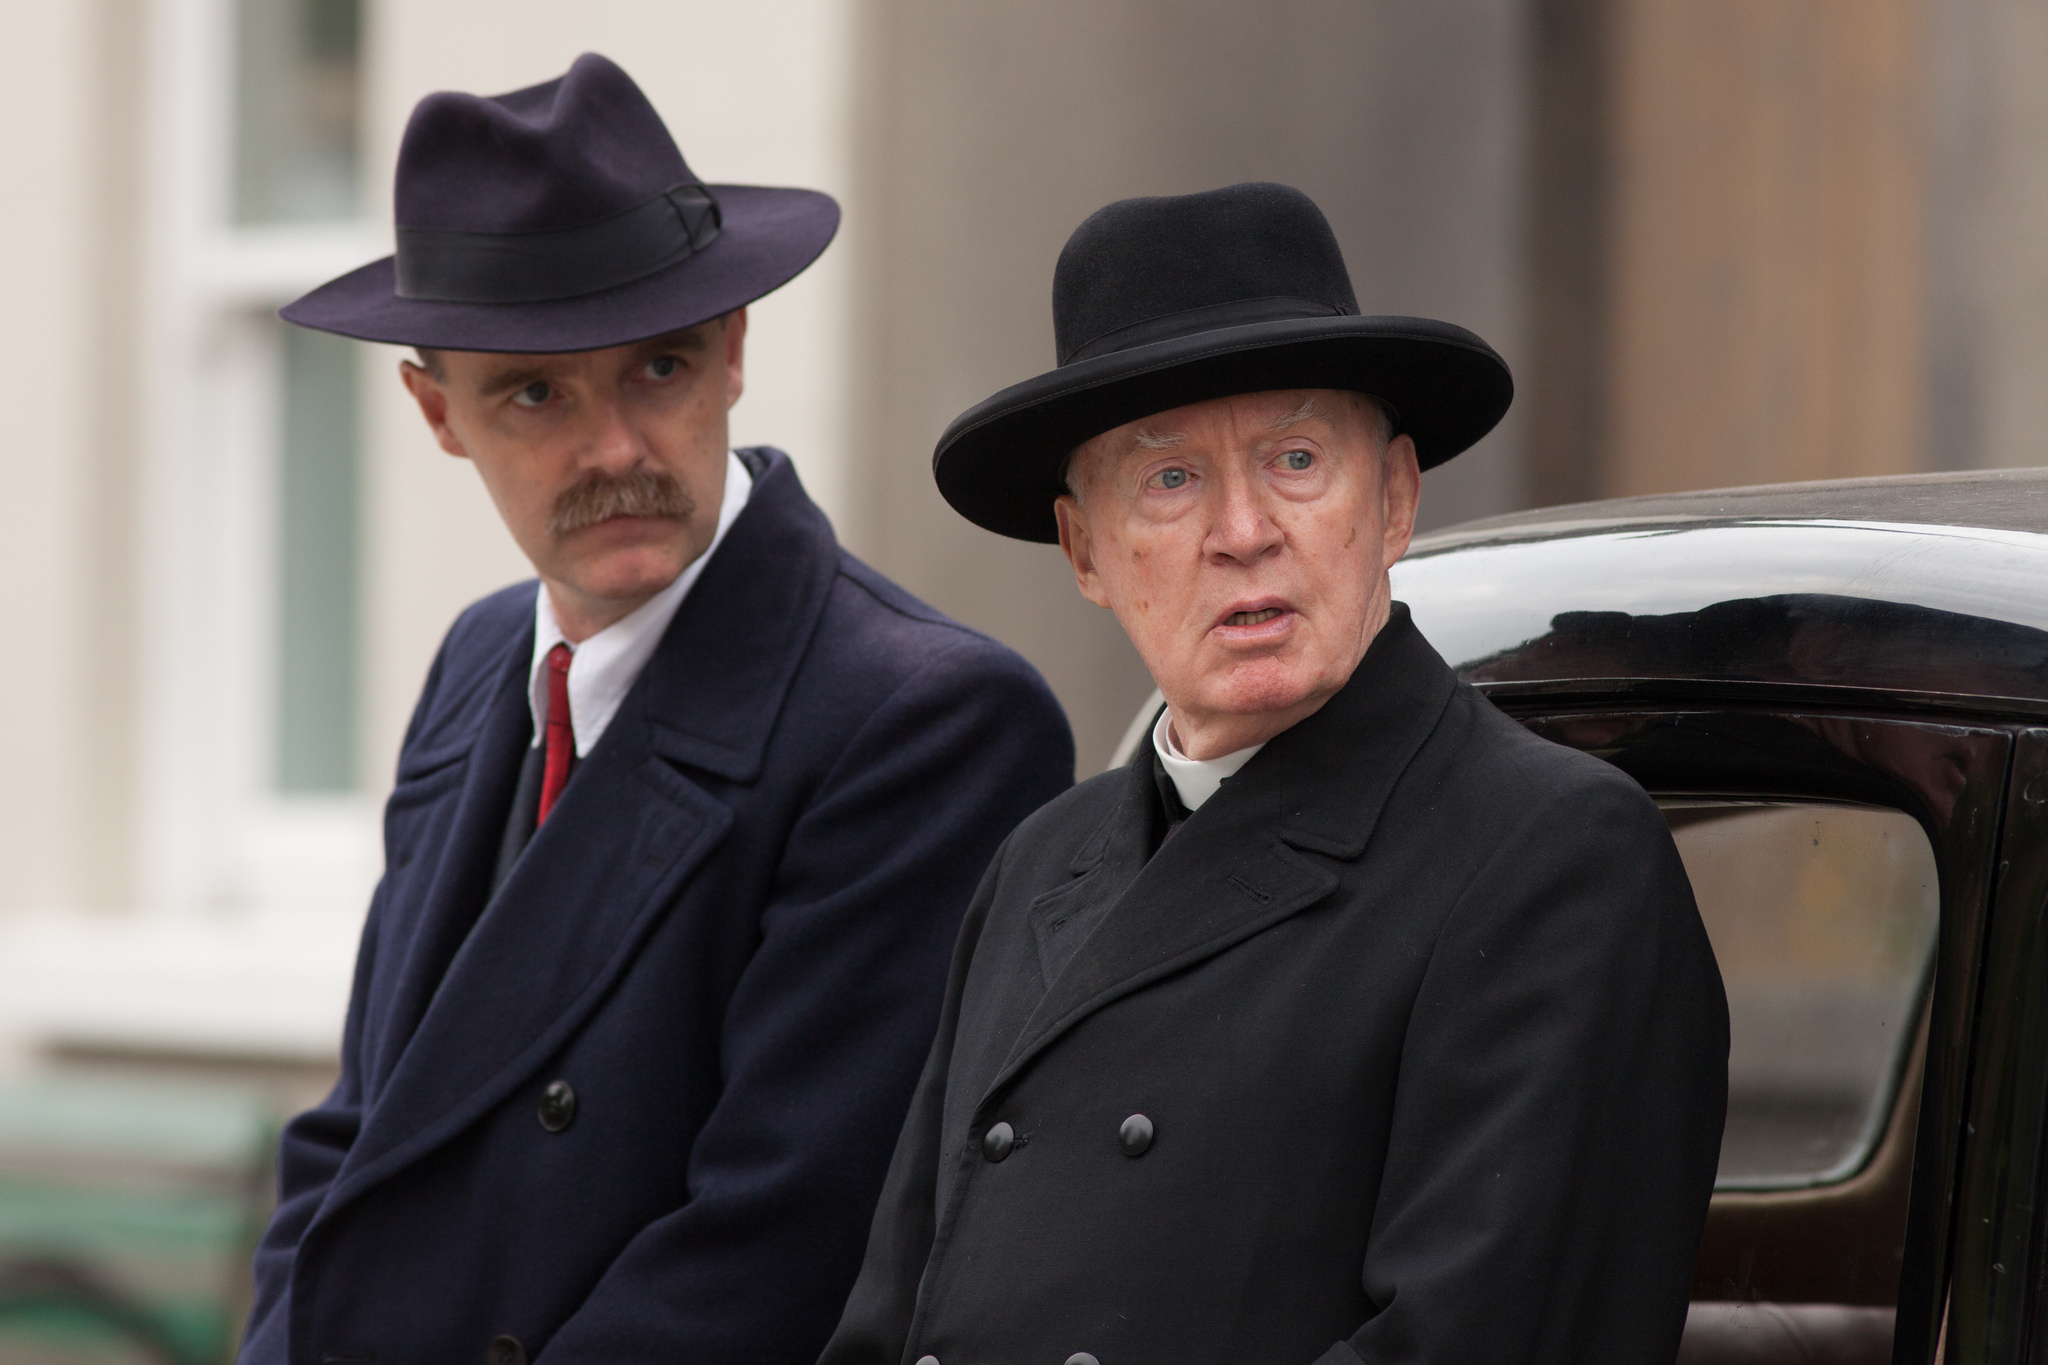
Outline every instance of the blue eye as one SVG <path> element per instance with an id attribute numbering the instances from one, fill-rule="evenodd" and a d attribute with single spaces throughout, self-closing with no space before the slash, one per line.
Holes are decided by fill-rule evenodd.
<path id="1" fill-rule="evenodd" d="M 1170 468 L 1161 472 L 1156 479 L 1161 487 L 1171 490 L 1177 489 L 1185 485 L 1188 480 L 1187 471 L 1177 468 Z"/>
<path id="2" fill-rule="evenodd" d="M 524 387 L 514 397 L 514 402 L 524 406 L 538 406 L 545 403 L 552 393 L 550 387 L 545 381 L 537 381 Z"/>
<path id="3" fill-rule="evenodd" d="M 679 359 L 672 355 L 663 355 L 651 360 L 647 366 L 648 374 L 657 379 L 665 379 L 672 376 L 679 367 Z"/>
<path id="4" fill-rule="evenodd" d="M 1303 450 L 1294 450 L 1286 453 L 1281 458 L 1284 467 L 1290 471 L 1299 472 L 1307 470 L 1313 464 L 1314 458 L 1311 453 Z"/>

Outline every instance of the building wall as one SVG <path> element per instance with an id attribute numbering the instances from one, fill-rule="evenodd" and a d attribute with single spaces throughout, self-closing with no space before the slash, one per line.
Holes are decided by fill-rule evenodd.
<path id="1" fill-rule="evenodd" d="M 1935 7 L 1916 0 L 1537 0 L 1539 69 L 1531 111 L 1539 179 L 1532 184 L 1532 491 L 1538 503 L 1751 483 L 1907 472 L 1943 463 L 1924 438 L 1930 385 L 1924 340 L 1931 302 L 1943 286 L 1929 252 L 1929 71 L 1923 32 Z"/>
<path id="2" fill-rule="evenodd" d="M 1312 194 L 1332 220 L 1366 312 L 1430 314 L 1471 326 L 1515 364 L 1522 352 L 1522 7 L 1513 0 L 1266 0 L 1044 0 L 1029 6 L 876 0 L 862 5 L 856 62 L 861 236 L 853 345 L 856 453 L 865 491 L 852 540 L 873 562 L 943 609 L 1017 647 L 1044 672 L 1073 719 L 1083 774 L 1101 766 L 1151 683 L 1111 616 L 1081 600 L 1057 549 L 1002 540 L 964 523 L 938 498 L 929 473 L 930 450 L 952 416 L 998 389 L 1052 366 L 1050 287 L 1054 261 L 1069 232 L 1089 213 L 1117 197 L 1190 192 L 1255 178 L 1289 182 Z M 1424 483 L 1424 522 L 1438 524 L 1522 505 L 1519 416 Z"/>
<path id="3" fill-rule="evenodd" d="M 1910 472 L 1923 466 L 1923 90 L 1918 0 L 1643 0 L 1618 7 L 1610 154 L 1614 158 L 1603 494 L 1619 495 L 1736 484 Z"/>
<path id="4" fill-rule="evenodd" d="M 1924 39 L 1931 69 L 1928 139 L 1931 146 L 1927 209 L 1930 316 L 1923 352 L 1931 392 L 1927 436 L 1931 461 L 1944 469 L 2048 464 L 2048 229 L 2048 9 L 2031 0 L 1940 0 L 1927 6 Z"/>
<path id="5" fill-rule="evenodd" d="M 109 908 L 133 895 L 134 512 L 132 448 L 145 358 L 136 347 L 140 172 L 132 140 L 137 111 L 140 6 L 127 0 L 79 0 L 9 9 L 8 34 L 17 52 L 34 54 L 0 90 L 0 123 L 16 132 L 0 142 L 0 249 L 0 365 L 12 394 L 0 467 L 0 502 L 10 510 L 0 544 L 0 579 L 9 585 L 8 667 L 0 668 L 0 715 L 5 717 L 0 771 L 0 909 Z"/>
<path id="6" fill-rule="evenodd" d="M 1052 364 L 1049 283 L 1059 247 L 1083 216 L 1114 198 L 1273 177 L 1302 186 L 1327 209 L 1368 310 L 1430 314 L 1472 326 L 1508 356 L 1522 392 L 1500 432 L 1424 481 L 1426 524 L 1605 493 L 1906 469 L 2039 463 L 2048 398 L 2048 18 L 2035 0 L 1048 0 L 1026 6 L 955 0 L 625 0 L 577 8 L 526 0 L 368 0 L 368 221 L 325 246 L 360 260 L 388 243 L 388 177 L 406 114 L 431 89 L 503 90 L 558 74 L 583 49 L 608 51 L 636 74 L 706 178 L 819 186 L 842 199 L 848 226 L 820 265 L 754 310 L 747 395 L 733 415 L 736 440 L 782 443 L 850 546 L 941 608 L 1019 648 L 1046 673 L 1074 720 L 1084 774 L 1100 764 L 1150 683 L 1112 618 L 1081 601 L 1057 550 L 1002 541 L 963 523 L 935 495 L 927 461 L 937 434 L 964 407 Z M 34 131 L 0 145 L 0 317 L 14 395 L 0 493 L 13 513 L 0 564 L 14 591 L 0 830 L 0 1052 L 17 1033 L 325 1055 L 339 1017 L 360 895 L 350 885 L 233 903 L 165 894 L 153 868 L 221 836 L 217 774 L 260 722 L 202 671 L 160 669 L 166 655 L 216 662 L 203 632 L 268 600 L 260 583 L 209 587 L 198 512 L 236 526 L 262 480 L 210 506 L 230 433 L 252 450 L 270 413 L 261 394 L 204 423 L 181 367 L 224 337 L 158 327 L 165 301 L 213 258 L 166 205 L 195 168 L 157 155 L 165 124 L 192 114 L 164 73 L 219 94 L 219 56 L 194 55 L 232 0 L 79 0 L 9 12 L 26 63 L 0 98 L 9 126 Z M 392 375 L 396 352 L 366 345 L 360 788 L 351 808 L 373 876 L 376 817 L 404 722 L 441 632 L 465 602 L 528 572 L 469 470 L 437 451 Z M 259 322 L 281 279 L 259 251 L 243 260 L 232 304 Z M 285 825 L 254 825 L 243 840 L 307 883 Z M 313 891 L 344 909 L 301 914 Z"/>

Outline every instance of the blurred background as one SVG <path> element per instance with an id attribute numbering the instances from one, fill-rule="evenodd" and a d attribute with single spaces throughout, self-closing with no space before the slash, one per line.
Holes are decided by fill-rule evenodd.
<path id="1" fill-rule="evenodd" d="M 284 329 L 271 310 L 310 286 L 389 250 L 389 175 L 409 108 L 433 89 L 495 92 L 554 77 L 582 50 L 605 51 L 638 78 L 705 180 L 817 186 L 842 200 L 847 226 L 820 265 L 756 307 L 735 440 L 783 445 L 849 547 L 939 607 L 1022 650 L 1048 677 L 1073 718 L 1083 772 L 1099 769 L 1150 683 L 1110 616 L 1082 602 L 1056 549 L 995 540 L 951 515 L 930 486 L 929 449 L 958 410 L 1051 364 L 1052 262 L 1079 219 L 1111 199 L 1275 178 L 1307 189 L 1335 225 L 1366 311 L 1441 316 L 1485 335 L 1516 369 L 1519 400 L 1494 436 L 1424 481 L 1426 526 L 1553 502 L 1718 485 L 2037 463 L 2048 383 L 2048 10 L 2030 0 L 1429 0 L 605 0 L 0 0 L 18 72 L 0 91 L 0 369 L 11 381 L 0 458 L 0 567 L 17 605 L 0 693 L 0 1246 L 36 1251 L 0 1277 L 0 1360 L 114 1359 L 112 1344 L 47 1306 L 133 1290 L 161 1311 L 128 1334 L 134 1358 L 209 1360 L 228 1350 L 275 1116 L 321 1092 L 331 1071 L 359 921 L 378 868 L 378 810 L 409 709 L 441 632 L 464 603 L 528 572 L 467 467 L 438 453 L 394 377 L 398 352 Z"/>

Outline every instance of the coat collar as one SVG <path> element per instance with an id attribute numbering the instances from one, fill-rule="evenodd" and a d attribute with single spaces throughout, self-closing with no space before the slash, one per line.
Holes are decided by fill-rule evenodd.
<path id="1" fill-rule="evenodd" d="M 1415 627 L 1406 603 L 1394 602 L 1388 620 L 1345 687 L 1321 711 L 1277 737 L 1238 775 L 1244 781 L 1240 799 L 1263 802 L 1278 822 L 1280 837 L 1291 846 L 1348 860 L 1362 855 L 1396 782 L 1437 723 L 1457 685 L 1454 673 Z M 1317 801 L 1300 800 L 1305 793 L 1316 793 Z"/>
<path id="2" fill-rule="evenodd" d="M 1327 859 L 1353 860 L 1364 854 L 1393 788 L 1440 718 L 1457 684 L 1450 670 L 1414 626 L 1405 605 L 1398 603 L 1346 686 L 1320 710 L 1270 742 L 1147 860 L 1157 800 L 1149 757 L 1144 751 L 1123 772 L 1124 790 L 1114 815 L 1078 856 L 1072 894 L 1115 896 L 1116 902 L 1071 963 L 1050 983 L 982 1097 L 985 1106 L 1035 1057 L 1088 1015 L 1160 978 L 1185 969 L 1322 900 L 1339 882 Z"/>
<path id="3" fill-rule="evenodd" d="M 530 732 L 521 642 L 530 654 L 531 616 L 521 637 L 493 650 L 495 679 L 472 732 L 470 760 L 438 871 L 419 905 L 419 943 L 460 939 L 444 975 L 430 964 L 402 982 L 384 1021 L 401 1032 L 418 1019 L 373 1103 L 364 1128 L 322 1211 L 322 1221 L 357 1195 L 451 1138 L 517 1087 L 571 1036 L 613 984 L 732 822 L 732 811 L 703 780 L 745 782 L 759 776 L 770 733 L 801 657 L 821 618 L 838 562 L 836 541 L 780 451 L 747 451 L 757 461 L 755 491 L 613 720 L 500 890 L 482 910 L 518 764 Z"/>
<path id="4" fill-rule="evenodd" d="M 727 539 L 678 610 L 659 649 L 622 707 L 621 720 L 631 713 L 649 729 L 652 748 L 666 757 L 737 783 L 758 778 L 773 723 L 818 624 L 839 565 L 839 550 L 828 520 L 806 496 L 787 457 L 779 451 L 757 447 L 739 452 L 756 474 L 756 485 Z"/>

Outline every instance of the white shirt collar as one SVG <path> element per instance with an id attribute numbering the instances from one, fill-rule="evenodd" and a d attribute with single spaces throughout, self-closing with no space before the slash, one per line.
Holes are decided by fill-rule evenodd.
<path id="1" fill-rule="evenodd" d="M 1225 780 L 1234 775 L 1264 746 L 1262 742 L 1210 760 L 1195 760 L 1185 757 L 1175 745 L 1169 724 L 1170 710 L 1163 709 L 1153 729 L 1152 738 L 1153 745 L 1184 806 L 1192 813 L 1213 796 Z"/>
<path id="2" fill-rule="evenodd" d="M 575 646 L 568 675 L 570 709 L 578 757 L 586 756 L 594 748 L 666 631 L 679 606 L 716 551 L 750 495 L 753 477 L 736 455 L 729 453 L 724 493 L 713 540 L 709 546 L 666 587 L 629 614 Z M 547 701 L 546 655 L 555 644 L 565 642 L 544 583 L 537 593 L 534 647 L 528 690 L 537 747 L 544 736 Z"/>

